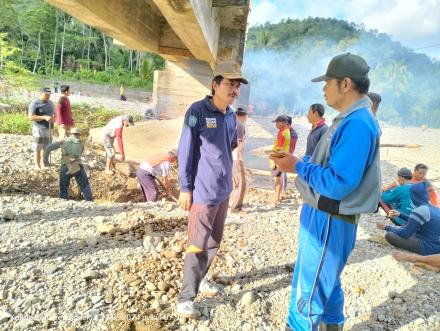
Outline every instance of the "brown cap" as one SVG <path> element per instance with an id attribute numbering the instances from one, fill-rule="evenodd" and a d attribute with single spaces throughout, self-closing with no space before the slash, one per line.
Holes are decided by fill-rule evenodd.
<path id="1" fill-rule="evenodd" d="M 240 82 L 244 84 L 248 84 L 248 82 L 243 76 L 241 72 L 241 67 L 238 63 L 230 61 L 225 61 L 227 62 L 222 62 L 216 65 L 214 69 L 214 76 L 221 76 L 228 79 L 235 80 L 240 80 Z"/>

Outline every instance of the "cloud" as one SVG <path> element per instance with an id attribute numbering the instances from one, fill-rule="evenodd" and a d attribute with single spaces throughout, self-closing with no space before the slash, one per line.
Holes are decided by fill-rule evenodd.
<path id="1" fill-rule="evenodd" d="M 275 4 L 269 1 L 263 1 L 256 6 L 252 8 L 250 17 L 249 18 L 249 22 L 251 26 L 257 24 L 262 24 L 268 22 L 278 22 L 282 18 L 283 14 Z"/>
<path id="2" fill-rule="evenodd" d="M 290 0 L 255 0 L 249 19 L 251 25 L 260 24 L 269 21 L 275 23 L 285 18 L 330 17 L 344 19 L 358 24 L 363 23 L 367 29 L 374 29 L 389 34 L 392 38 L 413 49 L 440 43 L 440 0 L 434 0 L 365 0 L 361 1 L 339 0 L 294 1 Z M 440 46 L 421 50 L 418 52 L 426 52 L 430 55 L 440 57 Z"/>

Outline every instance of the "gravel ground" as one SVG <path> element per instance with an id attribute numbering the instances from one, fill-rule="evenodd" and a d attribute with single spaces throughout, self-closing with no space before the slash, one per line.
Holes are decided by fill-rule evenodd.
<path id="1" fill-rule="evenodd" d="M 24 193 L 1 184 L 0 193 L 0 330 L 7 330 L 233 330 L 283 330 L 290 294 L 291 275 L 296 254 L 296 242 L 301 201 L 296 192 L 289 192 L 279 208 L 275 209 L 266 203 L 272 198 L 272 191 L 262 189 L 254 179 L 246 199 L 245 213 L 228 215 L 223 245 L 210 273 L 221 288 L 221 295 L 214 298 L 197 298 L 197 304 L 204 314 L 199 321 L 180 320 L 174 313 L 176 295 L 181 286 L 183 254 L 187 216 L 173 203 L 164 200 L 157 203 L 109 202 L 90 203 L 82 201 L 64 201 L 48 195 L 43 185 L 40 192 Z M 383 233 L 375 228 L 376 220 L 386 220 L 381 214 L 363 215 L 359 227 L 357 244 L 342 277 L 346 300 L 346 330 L 440 330 L 440 305 L 439 301 L 440 275 L 394 260 L 391 256 L 394 249 L 384 242 Z M 430 141 L 418 128 L 402 130 L 384 127 L 384 140 L 417 143 L 417 138 L 425 139 L 420 150 L 404 149 L 383 151 L 382 169 L 384 181 L 393 180 L 398 165 L 414 165 L 412 153 L 417 153 L 417 159 L 431 166 L 430 174 L 438 174 L 438 165 L 429 163 L 433 153 L 439 153 L 429 145 Z M 24 169 L 32 170 L 29 136 L 0 135 L 0 180 L 7 176 L 15 179 L 13 186 L 25 188 L 30 179 L 22 174 Z M 255 121 L 250 134 L 269 139 L 266 129 Z M 438 131 L 428 130 L 427 134 L 433 137 Z M 298 123 L 306 128 L 305 121 Z"/>

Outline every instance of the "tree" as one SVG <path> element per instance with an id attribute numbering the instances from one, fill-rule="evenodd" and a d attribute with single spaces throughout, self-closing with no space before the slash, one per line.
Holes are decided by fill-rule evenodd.
<path id="1" fill-rule="evenodd" d="M 7 38 L 6 39 L 7 35 L 6 33 L 0 33 L 0 70 L 4 68 L 4 64 L 7 59 L 15 53 L 18 52 L 18 48 L 12 46 L 8 43 Z"/>

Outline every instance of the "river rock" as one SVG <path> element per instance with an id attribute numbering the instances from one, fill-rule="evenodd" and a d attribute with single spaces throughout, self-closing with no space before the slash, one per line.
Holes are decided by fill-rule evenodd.
<path id="1" fill-rule="evenodd" d="M 241 296 L 239 301 L 239 305 L 243 306 L 247 306 L 251 305 L 254 301 L 254 296 L 252 292 L 251 291 L 247 291 L 249 292 L 246 292 Z"/>
<path id="2" fill-rule="evenodd" d="M 12 210 L 11 209 L 7 209 L 2 212 L 2 216 L 1 216 L 5 221 L 9 221 L 13 220 L 15 216 Z"/>
<path id="3" fill-rule="evenodd" d="M 159 245 L 162 240 L 162 235 L 159 233 L 152 233 L 145 236 L 144 235 L 143 243 L 143 247 L 148 251 L 156 251 L 156 247 Z"/>

